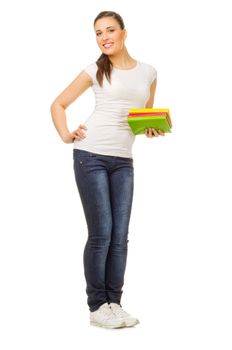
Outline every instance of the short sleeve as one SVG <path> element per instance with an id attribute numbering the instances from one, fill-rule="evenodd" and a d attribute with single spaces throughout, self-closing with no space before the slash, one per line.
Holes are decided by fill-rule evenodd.
<path id="1" fill-rule="evenodd" d="M 95 83 L 97 82 L 96 77 L 97 67 L 96 63 L 93 63 L 89 65 L 84 68 L 84 70 L 91 78 L 94 84 Z"/>
<path id="2" fill-rule="evenodd" d="M 152 66 L 150 66 L 150 75 L 149 73 L 150 77 L 150 83 L 152 83 L 157 77 L 157 70 Z"/>

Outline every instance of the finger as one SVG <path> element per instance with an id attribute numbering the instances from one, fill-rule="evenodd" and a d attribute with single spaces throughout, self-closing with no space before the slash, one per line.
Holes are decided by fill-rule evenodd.
<path id="1" fill-rule="evenodd" d="M 76 140 L 80 140 L 80 138 L 77 134 L 73 133 L 75 141 Z"/>
<path id="2" fill-rule="evenodd" d="M 78 134 L 81 138 L 85 138 L 86 137 L 84 132 L 80 129 L 78 129 Z"/>
<path id="3" fill-rule="evenodd" d="M 71 134 L 73 134 L 75 138 L 80 138 L 80 137 L 77 131 L 75 131 Z"/>
<path id="4" fill-rule="evenodd" d="M 78 129 L 80 135 L 82 135 L 82 137 L 85 137 L 85 134 L 82 129 L 88 130 L 87 129 L 87 127 L 85 125 L 81 124 Z"/>
<path id="5" fill-rule="evenodd" d="M 159 130 L 158 131 L 159 135 L 160 135 L 164 136 L 165 134 L 163 131 Z"/>
<path id="6" fill-rule="evenodd" d="M 152 130 L 153 136 L 158 137 L 159 135 L 157 131 L 153 128 Z"/>
<path id="7" fill-rule="evenodd" d="M 152 134 L 152 128 L 149 128 L 149 137 L 150 137 L 154 136 Z"/>
<path id="8" fill-rule="evenodd" d="M 81 134 L 83 133 L 78 130 L 74 132 L 76 133 L 74 134 L 78 137 L 76 138 L 82 139 L 86 136 Z"/>

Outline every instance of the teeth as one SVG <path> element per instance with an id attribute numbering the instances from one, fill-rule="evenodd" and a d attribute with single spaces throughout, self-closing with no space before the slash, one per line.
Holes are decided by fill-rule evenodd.
<path id="1" fill-rule="evenodd" d="M 104 44 L 103 46 L 106 48 L 108 48 L 112 46 L 114 44 Z"/>

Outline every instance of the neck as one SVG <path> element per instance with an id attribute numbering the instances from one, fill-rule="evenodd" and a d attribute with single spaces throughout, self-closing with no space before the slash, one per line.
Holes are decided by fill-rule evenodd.
<path id="1" fill-rule="evenodd" d="M 129 54 L 125 46 L 120 52 L 114 55 L 109 55 L 109 58 L 112 63 L 114 67 L 119 68 L 126 69 L 130 67 L 135 64 L 136 60 L 133 59 Z"/>

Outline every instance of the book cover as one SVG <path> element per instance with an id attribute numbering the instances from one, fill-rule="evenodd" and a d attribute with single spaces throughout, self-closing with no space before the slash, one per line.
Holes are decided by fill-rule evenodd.
<path id="1" fill-rule="evenodd" d="M 132 132 L 136 135 L 140 134 L 144 134 L 146 128 L 153 128 L 157 130 L 160 130 L 164 132 L 171 132 L 171 127 L 166 117 L 160 116 L 156 117 L 142 117 L 128 118 L 128 123 L 131 128 Z"/>

